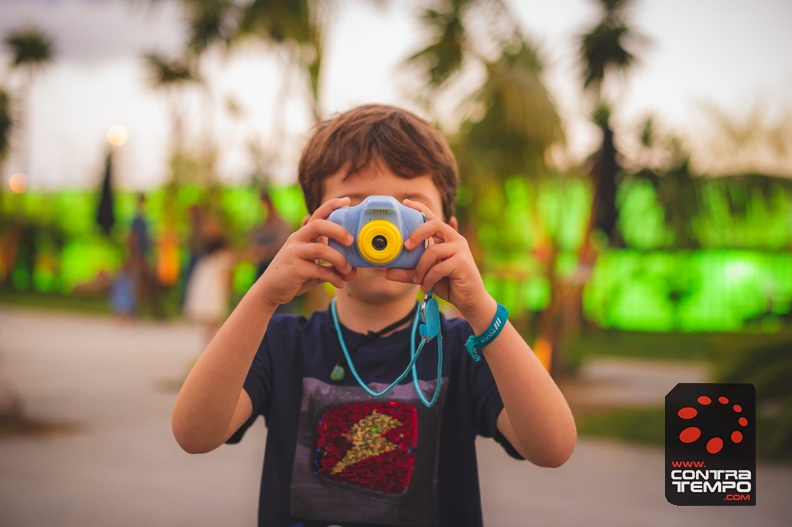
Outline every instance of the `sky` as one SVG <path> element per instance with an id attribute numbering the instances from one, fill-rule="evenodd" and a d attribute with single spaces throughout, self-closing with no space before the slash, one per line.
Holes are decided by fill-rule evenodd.
<path id="1" fill-rule="evenodd" d="M 119 123 L 129 130 L 129 141 L 116 151 L 116 179 L 123 188 L 145 189 L 162 183 L 166 176 L 171 107 L 167 97 L 153 89 L 143 67 L 142 54 L 155 51 L 176 57 L 182 45 L 183 27 L 178 9 L 170 4 L 153 9 L 143 0 L 0 0 L 0 36 L 27 25 L 39 27 L 53 38 L 57 59 L 38 74 L 30 91 L 25 131 L 28 156 L 16 149 L 3 168 L 3 185 L 14 172 L 26 171 L 32 189 L 93 188 L 99 183 L 106 146 L 105 131 Z M 771 119 L 792 118 L 792 35 L 787 26 L 792 17 L 792 3 L 787 0 L 637 0 L 631 15 L 632 26 L 648 39 L 640 51 L 640 62 L 620 86 L 616 133 L 633 134 L 646 115 L 655 115 L 659 124 L 696 144 L 714 131 L 705 109 L 709 104 L 739 116 L 759 107 Z M 295 96 L 286 105 L 277 103 L 282 90 L 293 94 L 296 83 L 284 85 L 283 59 L 251 44 L 229 57 L 211 57 L 205 71 L 211 82 L 215 110 L 209 120 L 199 106 L 208 104 L 206 96 L 195 92 L 180 102 L 189 114 L 193 144 L 202 146 L 201 137 L 211 133 L 221 146 L 216 168 L 225 181 L 248 182 L 254 167 L 248 145 L 254 143 L 270 153 L 269 168 L 278 182 L 292 182 L 296 176 L 296 160 L 312 121 Z M 408 96 L 412 88 L 400 65 L 426 38 L 415 16 L 416 0 L 386 3 L 378 8 L 360 0 L 343 3 L 328 30 L 322 93 L 323 111 L 327 115 L 370 101 L 414 107 Z M 599 17 L 594 0 L 509 0 L 527 35 L 538 44 L 545 66 L 545 79 L 567 127 L 567 159 L 580 159 L 595 148 L 598 136 L 586 117 L 589 110 L 582 93 L 574 39 Z M 9 73 L 7 50 L 0 51 L 0 84 L 15 89 L 18 78 Z M 226 110 L 228 100 L 243 111 L 232 114 Z"/>

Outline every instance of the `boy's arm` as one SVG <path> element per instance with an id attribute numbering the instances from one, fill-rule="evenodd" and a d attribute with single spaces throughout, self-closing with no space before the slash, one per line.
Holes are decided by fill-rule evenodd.
<path id="1" fill-rule="evenodd" d="M 507 323 L 499 335 L 483 349 L 505 407 L 497 419 L 498 429 L 523 457 L 540 466 L 560 466 L 570 457 L 576 443 L 576 426 L 567 402 L 555 383 L 523 339 L 511 324 Z M 480 335 L 488 329 L 495 316 L 497 304 L 487 292 L 466 240 L 451 226 L 436 218 L 433 212 L 419 202 L 405 200 L 404 204 L 425 213 L 428 221 L 414 230 L 405 242 L 405 248 L 409 250 L 430 238 L 436 242 L 428 247 L 414 270 L 390 269 L 387 276 L 394 280 L 421 284 L 422 292 L 433 290 L 436 295 L 452 303 L 470 324 L 476 335 Z"/>
<path id="2" fill-rule="evenodd" d="M 252 402 L 242 387 L 252 362 L 274 310 L 266 301 L 266 291 L 262 289 L 264 285 L 259 281 L 253 286 L 219 330 L 196 363 L 184 383 L 177 398 L 172 417 L 172 425 L 174 436 L 181 447 L 189 453 L 203 453 L 213 450 L 225 442 L 252 414 Z"/>
<path id="3" fill-rule="evenodd" d="M 530 348 L 513 326 L 508 321 L 500 334 L 482 350 L 496 382 L 504 407 L 497 419 L 497 428 L 525 458 L 537 465 L 547 467 L 558 467 L 568 459 L 576 444 L 576 428 L 572 414 L 562 393 Z M 484 334 L 495 316 L 497 307 L 495 301 L 487 294 L 479 312 L 469 312 L 466 317 L 476 335 Z"/>
<path id="4" fill-rule="evenodd" d="M 303 227 L 292 235 L 267 270 L 243 298 L 209 344 L 189 374 L 177 398 L 172 417 L 173 433 L 180 446 L 187 452 L 194 453 L 208 452 L 223 444 L 251 415 L 253 407 L 249 396 L 242 388 L 253 360 L 276 308 L 322 282 L 329 282 L 341 289 L 356 274 L 343 256 L 322 241 L 327 236 L 348 247 L 352 242 L 352 236 L 338 225 L 325 220 L 332 211 L 349 203 L 348 198 L 337 198 L 324 204 L 305 222 Z M 318 260 L 325 260 L 330 265 L 319 265 Z"/>

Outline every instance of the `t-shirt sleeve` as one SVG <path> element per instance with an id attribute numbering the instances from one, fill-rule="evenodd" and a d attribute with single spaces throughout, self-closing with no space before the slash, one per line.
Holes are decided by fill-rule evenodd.
<path id="1" fill-rule="evenodd" d="M 495 439 L 511 457 L 520 460 L 524 459 L 504 436 L 500 432 L 497 427 L 497 419 L 504 407 L 500 394 L 491 371 L 483 356 L 481 362 L 475 362 L 464 348 L 464 342 L 473 331 L 468 328 L 467 332 L 463 332 L 463 339 L 460 343 L 468 375 L 468 384 L 470 392 L 470 398 L 475 418 L 476 433 L 482 436 Z"/>
<path id="2" fill-rule="evenodd" d="M 271 358 L 269 342 L 269 333 L 267 333 L 262 340 L 243 385 L 243 389 L 248 393 L 252 403 L 252 412 L 250 418 L 225 442 L 229 444 L 239 443 L 247 430 L 261 414 L 266 416 L 268 412 L 271 390 Z"/>

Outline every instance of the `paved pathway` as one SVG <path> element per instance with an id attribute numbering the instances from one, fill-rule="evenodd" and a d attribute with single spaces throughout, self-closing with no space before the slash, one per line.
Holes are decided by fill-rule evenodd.
<path id="1" fill-rule="evenodd" d="M 123 324 L 108 318 L 0 309 L 0 314 L 0 383 L 10 383 L 22 397 L 28 415 L 40 420 L 68 425 L 45 435 L 0 437 L 0 526 L 180 526 L 255 525 L 264 426 L 251 430 L 240 445 L 195 457 L 182 452 L 171 437 L 169 420 L 176 387 L 201 348 L 200 330 L 183 324 Z M 486 523 L 490 526 L 667 526 L 672 525 L 773 527 L 791 524 L 792 506 L 789 501 L 792 467 L 760 465 L 758 473 L 759 504 L 755 507 L 673 507 L 664 500 L 662 450 L 583 438 L 569 462 L 559 469 L 542 469 L 510 460 L 492 441 L 480 441 L 479 459 Z M 703 372 L 666 366 L 650 369 L 638 362 L 602 361 L 589 367 L 577 389 L 589 388 L 590 398 L 629 400 L 643 404 L 662 404 L 663 396 L 677 381 L 697 381 Z"/>

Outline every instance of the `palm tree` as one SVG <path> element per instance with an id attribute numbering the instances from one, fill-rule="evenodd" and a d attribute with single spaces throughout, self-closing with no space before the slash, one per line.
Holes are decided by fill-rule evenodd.
<path id="1" fill-rule="evenodd" d="M 3 186 L 0 181 L 0 270 L 4 274 L 0 279 L 0 287 L 10 284 L 11 270 L 17 243 L 17 233 L 6 227 L 6 213 L 3 201 Z M 21 418 L 23 413 L 19 393 L 0 376 L 0 426 L 17 421 Z M 2 174 L 5 161 L 10 151 L 11 135 L 13 124 L 10 98 L 7 92 L 0 88 L 0 174 Z"/>
<path id="2" fill-rule="evenodd" d="M 171 112 L 171 141 L 169 161 L 170 173 L 166 188 L 163 206 L 163 231 L 158 244 L 158 276 L 163 284 L 172 285 L 178 277 L 178 257 L 176 229 L 176 194 L 181 184 L 189 177 L 197 177 L 188 169 L 185 141 L 184 117 L 182 104 L 187 88 L 200 83 L 200 79 L 190 59 L 167 59 L 156 53 L 148 53 L 144 58 L 152 85 L 156 89 L 164 92 L 168 98 Z M 211 172 L 211 163 L 203 169 Z"/>
<path id="3" fill-rule="evenodd" d="M 625 75 L 637 61 L 634 49 L 647 40 L 629 27 L 628 14 L 635 0 L 595 0 L 601 11 L 601 17 L 592 28 L 578 36 L 578 54 L 582 69 L 582 83 L 584 91 L 593 97 L 592 119 L 602 134 L 602 144 L 588 162 L 592 193 L 592 204 L 584 238 L 578 253 L 578 268 L 575 274 L 575 283 L 571 284 L 565 307 L 567 330 L 577 331 L 582 322 L 583 288 L 590 276 L 600 251 L 617 239 L 616 230 L 619 216 L 617 202 L 619 179 L 622 171 L 620 156 L 616 146 L 612 124 L 615 97 L 610 92 L 614 87 L 606 82 L 615 74 Z"/>
<path id="4" fill-rule="evenodd" d="M 188 49 L 198 57 L 216 45 L 231 50 L 242 41 L 256 40 L 265 44 L 282 57 L 285 70 L 294 74 L 303 75 L 308 84 L 311 97 L 307 102 L 313 114 L 317 120 L 320 115 L 318 82 L 319 84 L 322 50 L 321 14 L 328 9 L 322 2 L 303 0 L 283 2 L 268 0 L 253 0 L 249 2 L 236 2 L 232 0 L 181 0 L 186 14 L 188 30 Z M 284 93 L 294 91 L 286 87 Z"/>
<path id="5" fill-rule="evenodd" d="M 13 129 L 10 121 L 6 124 L 7 139 L 13 145 L 14 140 L 10 133 L 15 132 L 20 162 L 30 184 L 31 179 L 30 168 L 30 154 L 29 111 L 31 91 L 36 76 L 44 65 L 52 61 L 54 56 L 53 43 L 49 37 L 36 28 L 28 27 L 13 31 L 5 37 L 4 42 L 11 52 L 11 67 L 15 84 L 13 95 L 6 103 L 8 117 L 13 120 Z M 16 220 L 6 231 L 4 248 L 7 270 L 6 279 L 10 282 L 10 268 L 18 257 L 20 243 L 29 241 L 20 231 L 20 225 Z"/>
<path id="6" fill-rule="evenodd" d="M 29 137 L 24 137 L 27 133 L 29 104 L 32 86 L 36 76 L 44 66 L 52 61 L 54 57 L 54 47 L 53 42 L 44 32 L 32 27 L 28 27 L 11 32 L 4 40 L 6 45 L 11 51 L 11 69 L 19 73 L 17 90 L 19 102 L 17 132 L 20 138 L 20 156 L 23 169 L 30 179 L 30 166 Z"/>
<path id="7" fill-rule="evenodd" d="M 7 220 L 4 199 L 4 182 L 0 181 L 0 242 L 0 271 L 2 275 L 0 279 L 0 286 L 10 284 L 10 269 L 13 258 L 12 249 L 15 249 L 16 244 L 6 224 Z M 4 174 L 4 165 L 11 148 L 11 137 L 13 129 L 11 98 L 5 90 L 0 87 L 0 174 Z"/>
<path id="8" fill-rule="evenodd" d="M 470 69 L 484 70 L 484 77 L 476 90 L 462 97 L 462 101 L 448 112 L 462 117 L 455 125 L 459 128 L 452 133 L 461 164 L 471 163 L 467 170 L 461 170 L 464 186 L 470 185 L 475 203 L 476 185 L 483 185 L 492 180 L 498 185 L 511 176 L 538 177 L 546 170 L 546 158 L 550 147 L 563 141 L 563 131 L 556 107 L 542 79 L 542 64 L 538 51 L 525 36 L 505 2 L 498 0 L 445 0 L 439 8 L 425 7 L 420 15 L 429 36 L 429 42 L 407 59 L 407 65 L 418 73 L 424 85 L 418 92 L 419 100 L 429 114 L 440 120 L 436 110 L 444 107 L 454 92 L 464 83 L 461 78 Z"/>
<path id="9" fill-rule="evenodd" d="M 183 66 L 189 65 L 196 70 L 206 57 L 229 56 L 243 43 L 256 42 L 265 45 L 268 52 L 281 59 L 284 74 L 279 77 L 281 99 L 286 99 L 296 94 L 308 94 L 305 103 L 316 120 L 320 118 L 319 84 L 322 50 L 321 27 L 326 13 L 336 5 L 316 0 L 303 0 L 284 2 L 268 0 L 175 0 L 181 5 L 187 29 Z M 213 135 L 217 128 L 214 124 L 217 95 L 208 79 L 201 85 L 206 101 L 203 107 L 206 117 L 203 134 L 207 146 L 202 149 L 216 151 Z M 282 114 L 287 104 L 276 104 L 272 119 L 277 127 L 286 120 Z M 267 155 L 275 158 L 280 149 L 275 145 Z M 160 4 L 164 0 L 146 0 L 153 5 Z M 156 68 L 162 69 L 162 64 L 155 64 Z M 286 134 L 276 133 L 277 138 Z"/>
<path id="10" fill-rule="evenodd" d="M 583 73 L 583 90 L 593 95 L 595 108 L 592 118 L 603 134 L 603 144 L 595 155 L 591 173 L 593 194 L 591 218 L 584 244 L 584 251 L 590 253 L 597 250 L 590 246 L 592 234 L 597 230 L 609 240 L 612 238 L 618 215 L 615 201 L 617 181 L 621 169 L 613 138 L 611 123 L 612 103 L 606 89 L 606 80 L 614 74 L 625 75 L 636 63 L 634 48 L 647 40 L 629 28 L 628 13 L 635 0 L 596 0 L 601 10 L 601 17 L 594 27 L 578 37 L 578 51 Z"/>
<path id="11" fill-rule="evenodd" d="M 629 71 L 636 61 L 636 56 L 633 49 L 642 43 L 646 42 L 646 38 L 632 30 L 628 24 L 628 12 L 636 0 L 595 0 L 601 9 L 601 18 L 593 28 L 578 37 L 578 52 L 583 68 L 583 86 L 585 91 L 593 93 L 597 101 L 607 97 L 605 93 L 605 83 L 612 73 L 623 73 Z"/>
<path id="12" fill-rule="evenodd" d="M 194 67 L 189 59 L 174 59 L 170 60 L 156 53 L 150 53 L 144 56 L 145 65 L 149 76 L 152 87 L 163 92 L 169 100 L 171 114 L 172 138 L 171 153 L 180 153 L 184 146 L 184 117 L 182 103 L 186 88 L 198 84 L 201 80 Z M 172 174 L 173 178 L 178 179 L 178 174 Z"/>
<path id="13" fill-rule="evenodd" d="M 187 176 L 204 182 L 209 189 L 206 199 L 213 202 L 215 185 L 214 168 L 217 152 L 213 136 L 215 128 L 212 124 L 214 119 L 215 95 L 210 82 L 202 82 L 197 72 L 203 58 L 215 51 L 231 53 L 239 43 L 250 40 L 263 42 L 283 58 L 284 67 L 287 73 L 282 79 L 284 97 L 303 91 L 287 85 L 288 79 L 301 74 L 310 84 L 308 104 L 314 116 L 319 118 L 318 88 L 321 45 L 318 14 L 311 9 L 318 9 L 318 2 L 305 0 L 282 2 L 270 0 L 178 0 L 182 8 L 187 28 L 184 56 L 182 60 L 167 60 L 156 54 L 149 54 L 145 58 L 154 86 L 166 92 L 171 99 L 172 124 L 171 177 L 167 187 L 164 215 L 165 225 L 160 247 L 163 262 L 175 256 L 175 204 L 172 196 Z M 204 130 L 204 143 L 199 154 L 189 153 L 185 143 L 184 117 L 179 104 L 186 87 L 200 82 L 207 100 L 204 107 L 209 118 Z M 160 277 L 175 279 L 167 270 L 175 267 L 167 264 L 160 268 Z M 158 4 L 163 0 L 147 0 L 152 4 Z"/>
<path id="14" fill-rule="evenodd" d="M 529 179 L 537 194 L 549 179 L 548 154 L 553 145 L 564 144 L 564 131 L 555 104 L 542 79 L 542 62 L 538 51 L 525 35 L 505 2 L 478 0 L 447 0 L 436 7 L 426 7 L 420 15 L 429 36 L 427 44 L 408 59 L 408 65 L 417 71 L 424 84 L 419 99 L 431 116 L 434 109 L 441 108 L 464 83 L 464 76 L 473 70 L 484 71 L 483 79 L 477 89 L 460 97 L 461 101 L 451 111 L 461 117 L 451 141 L 460 166 L 463 198 L 459 200 L 460 221 L 479 261 L 483 251 L 476 242 L 476 233 L 485 223 L 500 224 L 504 221 L 503 211 L 508 200 L 503 187 L 513 178 Z M 530 207 L 528 213 L 538 245 L 555 247 L 553 236 L 537 207 Z M 552 255 L 545 263 L 546 278 L 553 283 L 556 259 Z M 518 271 L 517 281 L 526 280 L 523 271 Z M 502 246 L 511 245 L 504 236 Z M 488 245 L 490 255 L 497 248 Z"/>
<path id="15" fill-rule="evenodd" d="M 324 27 L 334 11 L 340 8 L 340 2 L 316 0 L 297 0 L 289 2 L 279 2 L 271 0 L 253 0 L 245 10 L 241 18 L 237 38 L 241 40 L 253 37 L 265 43 L 280 57 L 285 73 L 281 86 L 281 97 L 285 98 L 295 93 L 307 93 L 305 101 L 314 120 L 322 119 L 324 115 L 320 97 L 320 87 L 324 50 Z M 283 122 L 283 117 L 277 114 L 274 118 L 276 123 Z M 279 113 L 284 105 L 278 105 L 276 109 Z"/>
<path id="16" fill-rule="evenodd" d="M 0 86 L 0 173 L 3 173 L 2 167 L 10 151 L 11 141 L 11 136 L 13 128 L 12 111 L 10 97 L 5 89 Z M 0 185 L 1 190 L 3 185 Z"/>

